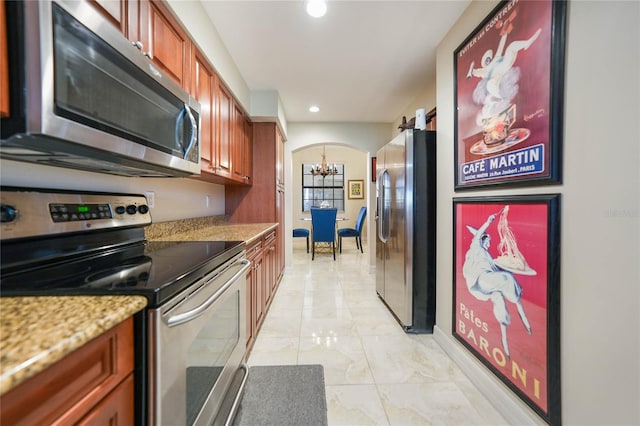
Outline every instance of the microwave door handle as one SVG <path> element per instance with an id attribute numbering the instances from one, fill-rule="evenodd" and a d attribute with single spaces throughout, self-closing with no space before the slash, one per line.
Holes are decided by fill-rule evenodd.
<path id="1" fill-rule="evenodd" d="M 192 310 L 169 317 L 166 322 L 169 327 L 172 327 L 180 325 L 195 319 L 204 314 L 207 309 L 218 300 L 224 292 L 237 281 L 239 277 L 246 273 L 252 263 L 246 259 L 241 259 L 237 263 L 244 266 L 236 273 L 210 297 L 200 305 Z"/>
<path id="2" fill-rule="evenodd" d="M 183 148 L 183 157 L 185 160 L 194 145 L 196 140 L 196 129 L 197 125 L 194 117 L 189 108 L 186 102 L 180 113 L 176 119 L 175 132 L 175 137 L 176 143 L 182 147 L 181 140 L 181 124 L 183 120 L 183 116 L 185 115 L 189 118 L 189 122 L 191 126 L 190 138 L 189 143 L 186 148 Z"/>

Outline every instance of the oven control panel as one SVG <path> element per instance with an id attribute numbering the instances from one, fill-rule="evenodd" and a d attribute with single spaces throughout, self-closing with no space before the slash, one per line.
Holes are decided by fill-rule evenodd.
<path id="1" fill-rule="evenodd" d="M 83 220 L 108 219 L 113 218 L 109 204 L 65 204 L 53 203 L 48 205 L 51 217 L 54 222 L 63 222 Z"/>
<path id="2" fill-rule="evenodd" d="M 144 195 L 132 194 L 86 193 L 67 191 L 2 188 L 0 193 L 1 201 L 1 240 L 38 236 L 129 227 L 142 227 L 151 223 L 151 214 Z"/>

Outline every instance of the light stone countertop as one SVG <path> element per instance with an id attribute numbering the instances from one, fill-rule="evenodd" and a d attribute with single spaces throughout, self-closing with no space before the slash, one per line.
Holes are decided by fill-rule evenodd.
<path id="1" fill-rule="evenodd" d="M 45 369 L 96 337 L 145 308 L 147 301 L 145 297 L 139 296 L 50 296 L 46 297 L 0 297 L 0 395 Z"/>
<path id="2" fill-rule="evenodd" d="M 177 232 L 170 232 L 173 230 L 165 228 L 164 232 L 158 232 L 162 236 L 147 235 L 147 239 L 154 241 L 243 241 L 247 244 L 249 244 L 266 233 L 276 228 L 278 223 L 256 223 L 254 224 L 214 224 L 207 226 L 202 226 L 191 229 L 183 230 L 182 229 Z M 151 225 L 157 227 L 162 227 L 163 223 Z"/>

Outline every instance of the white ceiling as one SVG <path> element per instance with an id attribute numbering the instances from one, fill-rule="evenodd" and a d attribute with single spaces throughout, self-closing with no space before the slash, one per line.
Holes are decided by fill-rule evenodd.
<path id="1" fill-rule="evenodd" d="M 393 122 L 402 112 L 435 78 L 436 47 L 470 2 L 470 0 L 360 1 L 329 0 L 327 14 L 322 18 L 312 18 L 305 13 L 303 0 L 277 1 L 223 1 L 201 0 L 204 6 L 250 90 L 278 90 L 287 119 L 291 122 Z M 319 105 L 321 112 L 313 114 L 307 111 L 311 104 Z"/>

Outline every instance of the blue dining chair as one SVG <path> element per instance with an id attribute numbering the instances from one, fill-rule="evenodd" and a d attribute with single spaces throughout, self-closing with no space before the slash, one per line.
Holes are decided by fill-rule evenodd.
<path id="1" fill-rule="evenodd" d="M 337 208 L 311 208 L 312 228 L 311 238 L 312 240 L 312 260 L 314 260 L 315 254 L 315 248 L 317 243 L 331 243 L 333 254 L 334 261 L 335 257 L 336 225 Z"/>
<path id="2" fill-rule="evenodd" d="M 304 228 L 294 228 L 293 231 L 293 237 L 296 238 L 298 237 L 302 238 L 306 238 L 306 252 L 309 253 L 309 239 L 310 233 L 308 229 Z"/>
<path id="3" fill-rule="evenodd" d="M 355 228 L 342 228 L 338 230 L 339 248 L 341 254 L 342 250 L 342 237 L 355 237 L 356 247 L 360 249 L 361 253 L 363 253 L 361 234 L 364 223 L 366 217 L 367 209 L 365 206 L 362 206 L 357 217 L 355 224 Z"/>

